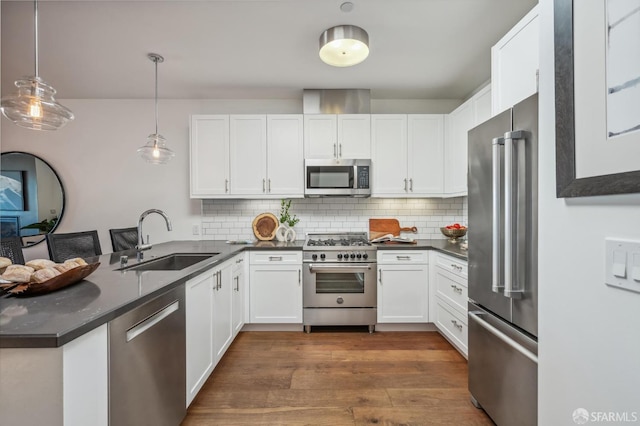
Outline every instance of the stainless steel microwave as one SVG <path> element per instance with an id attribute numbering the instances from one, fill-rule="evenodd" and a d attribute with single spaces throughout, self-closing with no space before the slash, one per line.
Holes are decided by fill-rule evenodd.
<path id="1" fill-rule="evenodd" d="M 367 159 L 307 159 L 305 162 L 305 197 L 339 196 L 362 197 L 367 197 L 371 195 L 371 180 L 370 178 L 371 160 Z"/>

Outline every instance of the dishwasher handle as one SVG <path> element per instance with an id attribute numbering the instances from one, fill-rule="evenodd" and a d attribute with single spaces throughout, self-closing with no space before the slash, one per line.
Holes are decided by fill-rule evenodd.
<path id="1" fill-rule="evenodd" d="M 132 340 L 157 324 L 170 315 L 175 312 L 179 309 L 179 301 L 177 300 L 164 308 L 156 312 L 137 324 L 130 328 L 126 333 L 126 341 L 128 342 Z"/>

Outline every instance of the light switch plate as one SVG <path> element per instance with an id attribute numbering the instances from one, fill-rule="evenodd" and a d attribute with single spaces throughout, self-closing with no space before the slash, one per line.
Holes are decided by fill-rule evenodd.
<path id="1" fill-rule="evenodd" d="M 631 291 L 640 293 L 640 280 L 634 279 L 640 266 L 640 256 L 637 255 L 640 253 L 640 242 L 636 241 L 605 239 L 605 284 Z"/>

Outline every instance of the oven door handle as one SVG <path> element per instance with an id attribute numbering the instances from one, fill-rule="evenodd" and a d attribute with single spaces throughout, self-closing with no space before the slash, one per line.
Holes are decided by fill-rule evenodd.
<path id="1" fill-rule="evenodd" d="M 343 272 L 346 270 L 361 270 L 365 269 L 370 271 L 372 268 L 371 264 L 356 264 L 334 265 L 323 265 L 309 264 L 309 270 L 311 273 L 318 272 Z"/>

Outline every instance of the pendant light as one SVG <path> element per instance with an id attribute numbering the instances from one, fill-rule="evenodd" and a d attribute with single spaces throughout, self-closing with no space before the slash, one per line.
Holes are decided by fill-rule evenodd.
<path id="1" fill-rule="evenodd" d="M 340 25 L 325 30 L 321 35 L 319 41 L 320 48 L 319 53 L 320 58 L 327 64 L 338 67 L 346 67 L 355 65 L 365 60 L 369 54 L 369 40 L 367 32 L 363 29 L 353 25 Z"/>
<path id="2" fill-rule="evenodd" d="M 155 63 L 155 133 L 148 136 L 146 144 L 138 149 L 137 151 L 144 160 L 153 164 L 165 164 L 176 155 L 173 151 L 166 147 L 166 139 L 158 133 L 158 63 L 164 62 L 164 58 L 160 55 L 153 53 L 148 54 L 148 58 Z"/>
<path id="3" fill-rule="evenodd" d="M 36 130 L 57 130 L 75 118 L 73 113 L 67 108 L 55 101 L 54 97 L 56 90 L 39 77 L 38 50 L 38 0 L 34 1 L 34 29 L 35 51 L 35 75 L 24 77 L 14 82 L 18 89 L 17 93 L 1 98 L 0 105 L 3 115 L 19 126 Z"/>

